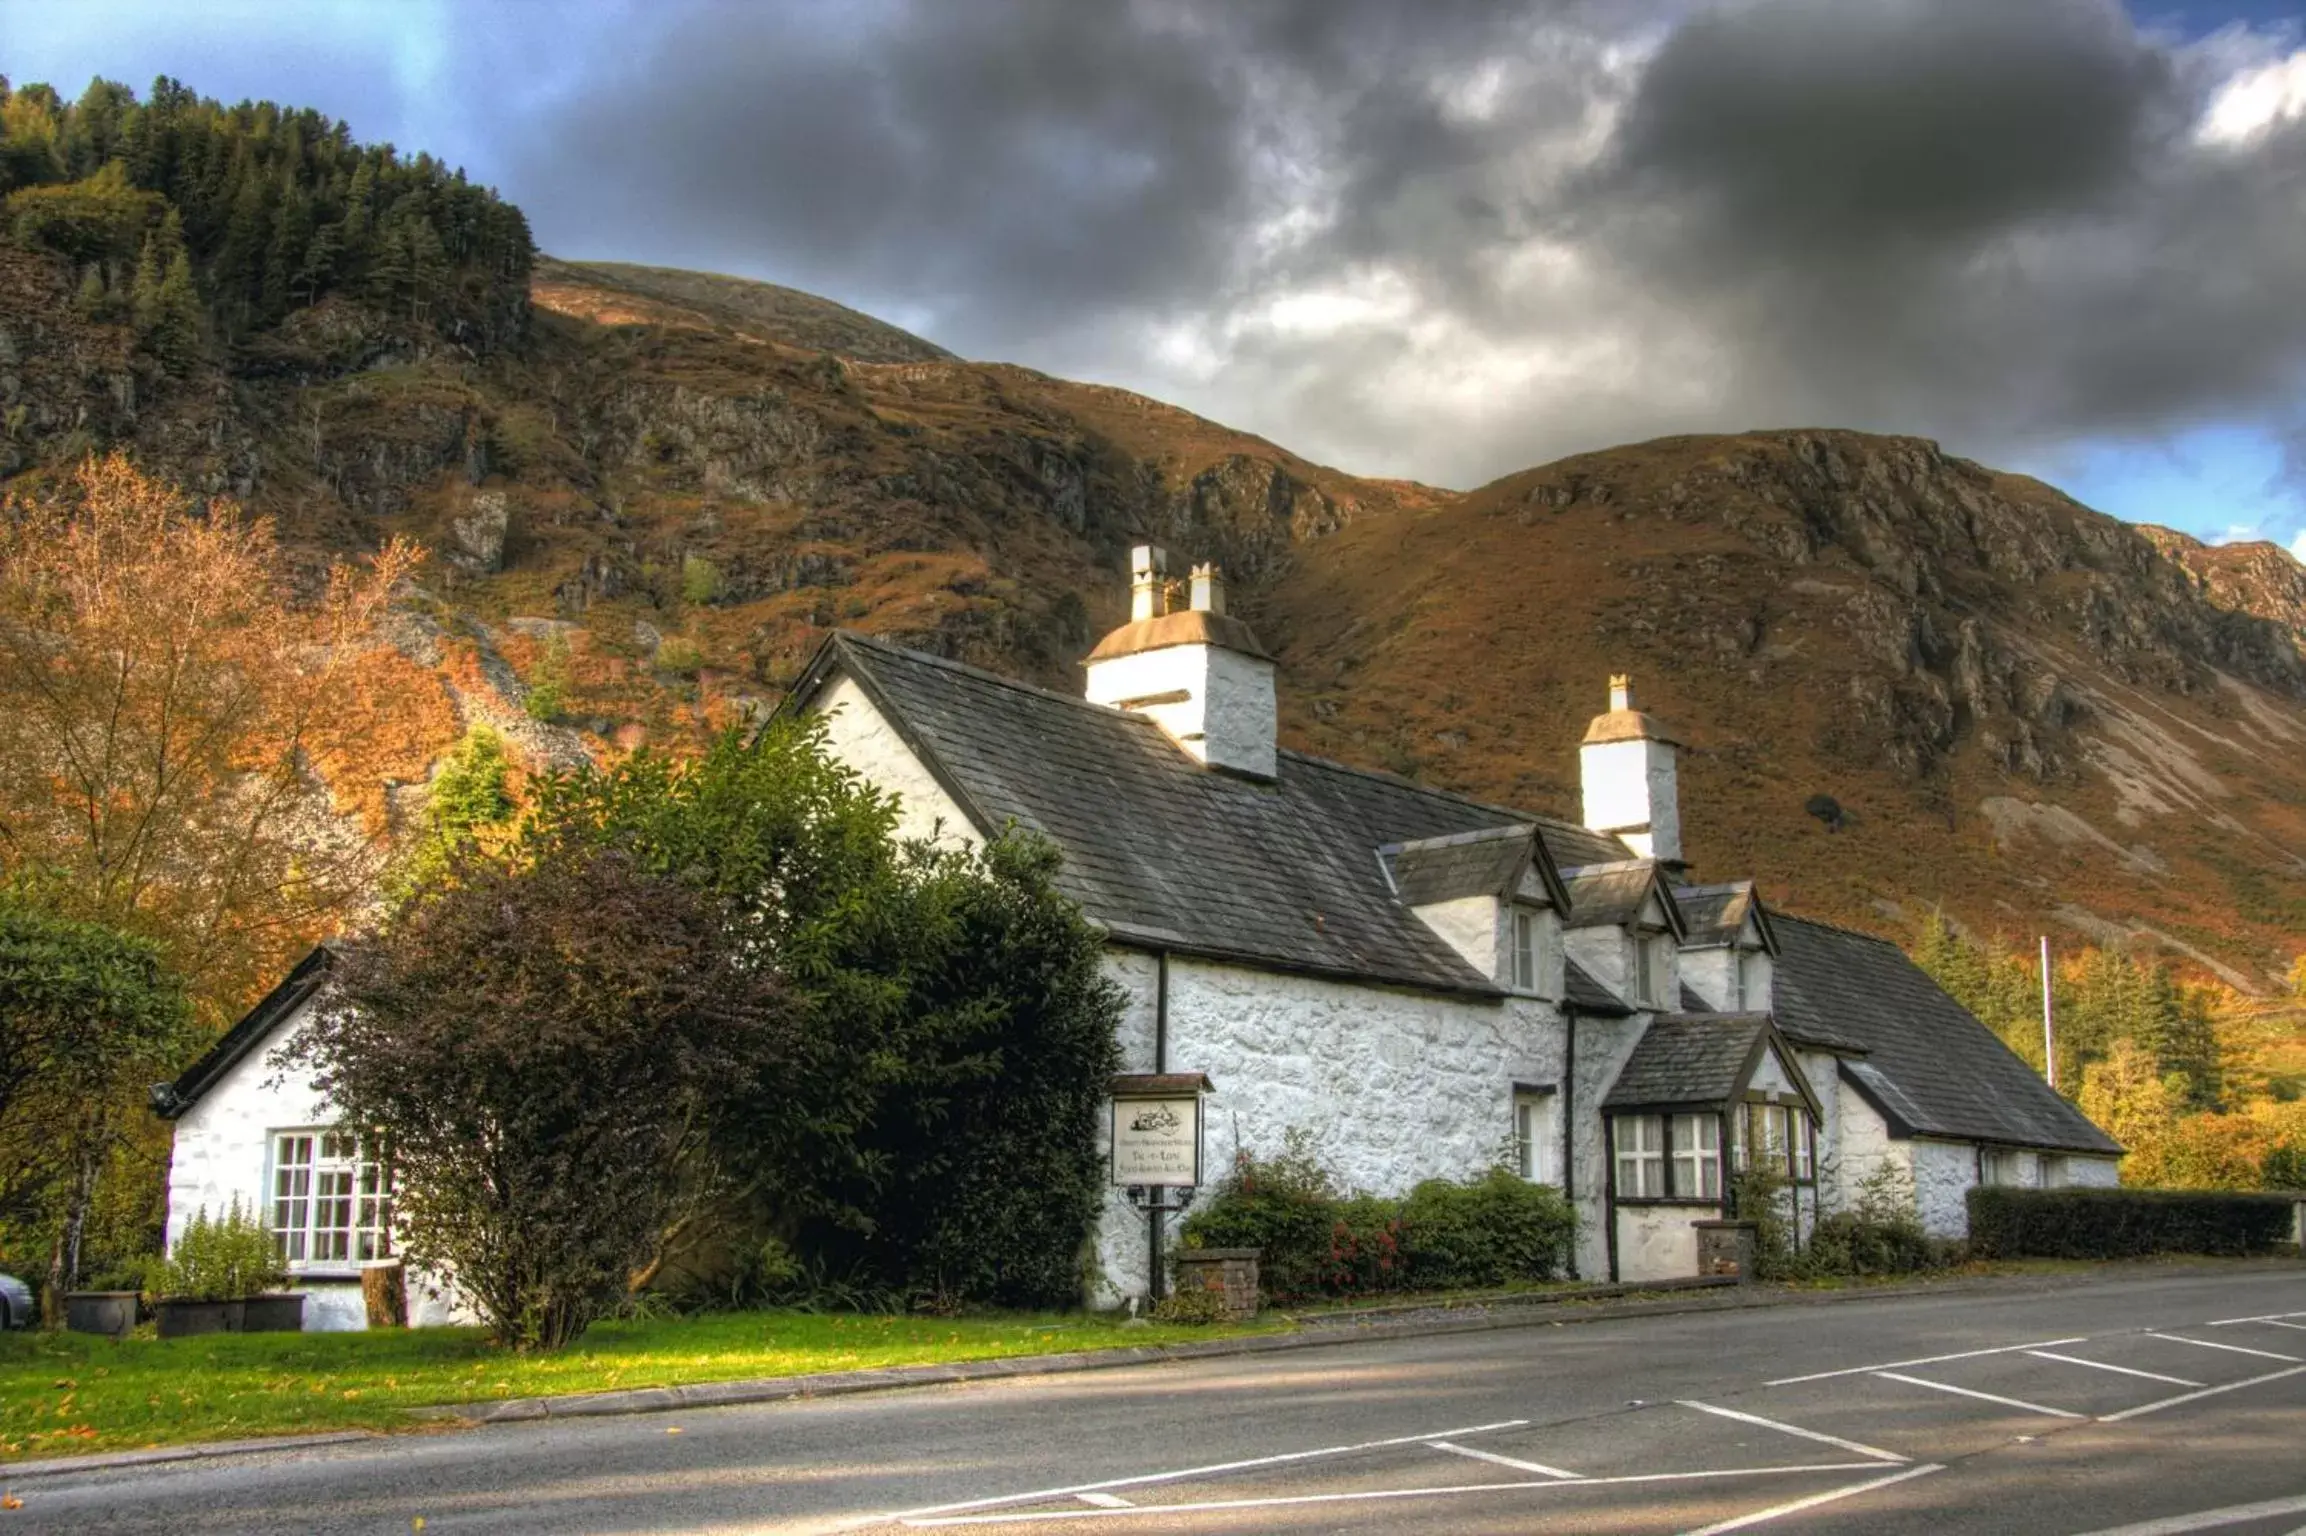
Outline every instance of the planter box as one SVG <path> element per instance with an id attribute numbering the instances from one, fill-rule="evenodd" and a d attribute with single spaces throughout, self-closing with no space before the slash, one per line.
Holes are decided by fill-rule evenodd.
<path id="1" fill-rule="evenodd" d="M 1207 1290 L 1220 1296 L 1227 1321 L 1240 1321 L 1255 1317 L 1260 1305 L 1259 1248 L 1185 1248 L 1176 1252 L 1177 1290 Z"/>
<path id="2" fill-rule="evenodd" d="M 242 1316 L 240 1331 L 253 1333 L 262 1332 L 302 1331 L 305 1296 L 301 1293 L 272 1293 L 246 1298 L 241 1302 Z"/>
<path id="3" fill-rule="evenodd" d="M 65 1298 L 67 1330 L 123 1338 L 134 1328 L 137 1318 L 139 1294 L 134 1291 L 85 1291 L 67 1293 Z"/>
<path id="4" fill-rule="evenodd" d="M 166 1339 L 224 1332 L 239 1332 L 242 1328 L 244 1301 L 204 1301 L 177 1299 L 164 1299 L 155 1303 L 159 1337 Z"/>

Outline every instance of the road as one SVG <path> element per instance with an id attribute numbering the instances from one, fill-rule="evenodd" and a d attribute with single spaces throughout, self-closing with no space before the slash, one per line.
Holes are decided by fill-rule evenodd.
<path id="1" fill-rule="evenodd" d="M 2244 1536 L 2306 1536 L 2306 1268 L 2150 1271 L 1946 1293 L 1484 1332 L 685 1414 L 514 1424 L 291 1452 L 27 1480 L 0 1532 L 722 1533 L 940 1530 L 1049 1533 L 1386 1531 L 1688 1533 L 2099 1533 L 2157 1521 L 2131 1536 L 2214 1529 Z"/>

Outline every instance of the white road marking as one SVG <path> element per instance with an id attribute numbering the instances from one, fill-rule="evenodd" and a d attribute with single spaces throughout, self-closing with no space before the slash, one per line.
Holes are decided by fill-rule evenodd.
<path id="1" fill-rule="evenodd" d="M 2306 1511 L 2306 1494 L 2294 1497 L 2234 1506 L 2153 1520 L 2087 1533 L 2087 1536 L 2176 1536 Z"/>
<path id="2" fill-rule="evenodd" d="M 1322 1458 L 1347 1455 L 1369 1450 L 1424 1443 L 1438 1437 L 1459 1437 L 1523 1427 L 1530 1421 L 1517 1419 L 1417 1435 L 1398 1437 L 1208 1465 L 1174 1471 L 1108 1479 L 1094 1482 L 892 1512 L 870 1517 L 867 1524 L 1070 1497 L 1087 1492 L 1146 1485 Z"/>
<path id="3" fill-rule="evenodd" d="M 1941 1464 L 1922 1464 L 1873 1480 L 1810 1496 L 1687 1532 L 1684 1536 L 1721 1536 L 1726 1533 L 1749 1528 L 1778 1518 L 1865 1493 L 1900 1482 L 1945 1470 Z"/>
<path id="4" fill-rule="evenodd" d="M 2205 1326 L 2229 1326 L 2259 1322 L 2272 1322 L 2281 1319 L 2306 1317 L 2306 1311 L 2256 1315 L 2247 1317 L 2231 1318 L 2211 1321 Z"/>
<path id="5" fill-rule="evenodd" d="M 1528 1481 L 1372 1490 L 1142 1505 L 1107 1512 L 1110 1517 L 1137 1515 L 1171 1516 L 1214 1511 L 1427 1498 L 1510 1491 L 1525 1492 L 1843 1471 L 1876 1470 L 1880 1463 L 1864 1462 L 1725 1469 L 1682 1473 L 1647 1474 L 1545 1481 Z M 912 1528 L 934 1528 L 1088 1518 L 1076 1510 L 1002 1512 L 951 1516 L 891 1517 Z M 1920 1469 L 1909 1468 L 1896 1476 L 1916 1475 Z"/>
<path id="6" fill-rule="evenodd" d="M 1558 1479 L 1578 1479 L 1579 1474 L 1547 1465 L 1462 1446 L 1446 1440 L 1427 1441 L 1430 1448 Z"/>
<path id="7" fill-rule="evenodd" d="M 2306 1373 L 2306 1363 L 2288 1369 L 2213 1387 L 2137 1407 L 2101 1417 L 2101 1422 L 2117 1422 L 2229 1392 Z"/>
<path id="8" fill-rule="evenodd" d="M 2087 1336 L 2075 1336 L 1998 1347 L 1909 1359 L 1770 1380 L 1764 1385 L 1773 1387 L 1805 1383 L 1847 1376 L 1873 1373 L 1913 1366 L 2088 1342 Z"/>
<path id="9" fill-rule="evenodd" d="M 1130 1501 L 1109 1493 L 1090 1491 L 1074 1496 L 1082 1503 L 1104 1509 L 1126 1509 L 1135 1507 Z"/>
<path id="10" fill-rule="evenodd" d="M 2034 1357 L 2188 1387 L 2204 1386 L 2201 1382 L 2104 1362 L 2090 1360 L 2047 1351 L 2029 1350 L 2027 1354 Z"/>
<path id="11" fill-rule="evenodd" d="M 2265 1325 L 2297 1330 L 2306 1331 L 2306 1324 L 2269 1318 L 2257 1320 Z"/>
<path id="12" fill-rule="evenodd" d="M 2071 1419 L 2085 1419 L 2088 1415 L 2020 1400 L 1941 1382 L 1884 1371 L 1871 1373 L 1880 1378 L 1990 1402 L 2042 1415 Z"/>
<path id="13" fill-rule="evenodd" d="M 1748 1413 L 1692 1400 L 1677 1400 L 1681 1406 L 1721 1417 L 1775 1430 L 1892 1463 L 1906 1464 L 1910 1458 L 1881 1449 L 1813 1430 Z"/>
<path id="14" fill-rule="evenodd" d="M 2298 1356 L 2169 1334 L 2150 1332 L 2144 1336 L 2171 1342 L 2177 1342 L 2200 1347 L 2250 1355 L 2295 1363 L 2305 1363 Z"/>

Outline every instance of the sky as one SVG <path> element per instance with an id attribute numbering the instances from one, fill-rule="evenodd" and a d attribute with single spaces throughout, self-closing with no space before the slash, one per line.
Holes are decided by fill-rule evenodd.
<path id="1" fill-rule="evenodd" d="M 519 202 L 551 254 L 716 269 L 832 296 L 961 352 L 1147 392 L 1351 471 L 1465 487 L 1565 454 L 1671 433 L 1817 424 L 1926 435 L 1971 458 L 2040 475 L 2102 510 L 2215 538 L 2273 538 L 2306 558 L 2306 18 L 2291 0 L 1447 0 L 310 0 L 0 0 L 0 73 L 73 93 L 98 73 L 140 88 L 161 73 L 222 99 L 271 98 L 344 118 L 358 136 L 431 151 Z"/>

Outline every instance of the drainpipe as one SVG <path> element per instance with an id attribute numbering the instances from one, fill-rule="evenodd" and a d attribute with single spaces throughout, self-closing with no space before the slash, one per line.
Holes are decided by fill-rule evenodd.
<path id="1" fill-rule="evenodd" d="M 1576 1144 L 1575 1119 L 1576 1096 L 1575 1087 L 1577 1009 L 1565 1001 L 1563 1008 L 1565 1031 L 1565 1052 L 1560 1099 L 1562 1115 L 1562 1192 L 1574 1211 L 1576 1190 L 1574 1160 Z M 1568 1257 L 1569 1279 L 1580 1279 L 1577 1244 L 1573 1237 Z"/>
<path id="2" fill-rule="evenodd" d="M 1606 1112 L 1602 1117 L 1604 1162 L 1604 1217 L 1609 1283 L 1616 1284 L 1620 1280 L 1618 1244 L 1615 1220 L 1616 1206 L 1615 1183 L 1614 1126 Z"/>
<path id="3" fill-rule="evenodd" d="M 1165 1190 L 1156 1187 L 1148 1204 L 1149 1298 L 1156 1304 L 1166 1296 L 1164 1261 Z M 1169 980 L 1170 954 L 1164 950 L 1157 953 L 1157 975 L 1153 1070 L 1157 1075 L 1168 1071 Z"/>

